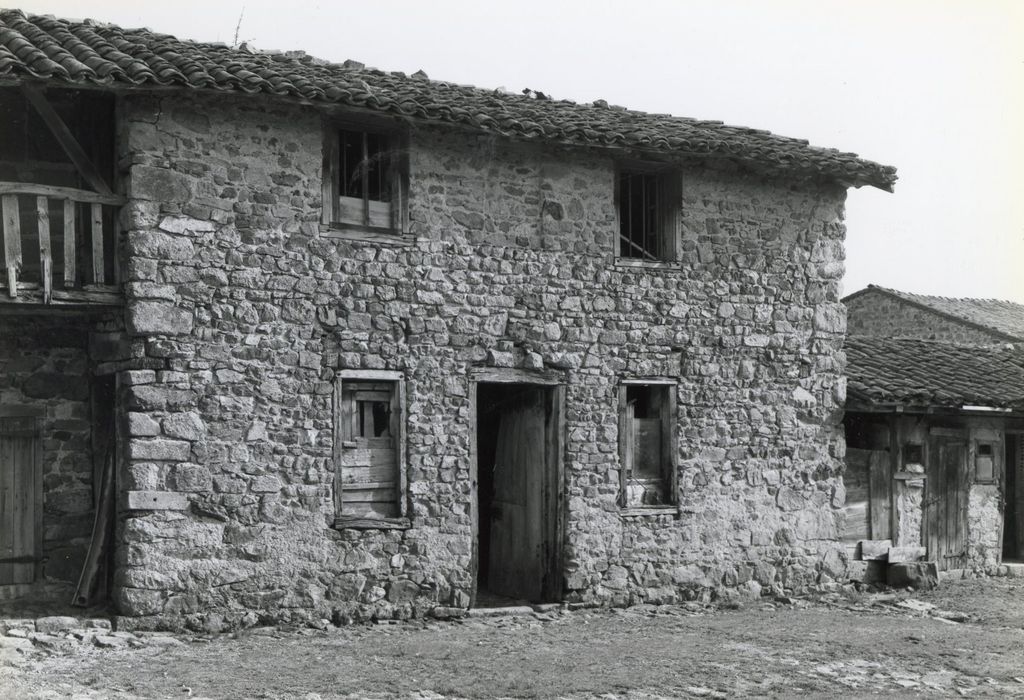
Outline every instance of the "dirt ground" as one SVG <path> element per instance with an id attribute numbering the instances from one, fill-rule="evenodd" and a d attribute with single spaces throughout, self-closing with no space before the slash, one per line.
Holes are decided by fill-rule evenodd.
<path id="1" fill-rule="evenodd" d="M 7 698 L 418 698 L 625 698 L 773 696 L 872 696 L 913 695 L 985 697 L 1024 696 L 1024 578 L 951 581 L 932 592 L 849 595 L 838 594 L 804 599 L 763 601 L 728 610 L 643 606 L 626 610 L 584 610 L 450 621 L 433 620 L 323 630 L 260 628 L 228 636 L 123 635 L 120 642 L 99 644 L 87 634 L 35 646 L 0 668 L 0 696 Z"/>

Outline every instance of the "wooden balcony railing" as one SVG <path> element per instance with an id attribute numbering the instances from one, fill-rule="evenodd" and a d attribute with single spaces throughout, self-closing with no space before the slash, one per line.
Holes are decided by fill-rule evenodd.
<path id="1" fill-rule="evenodd" d="M 0 182 L 0 203 L 2 207 L 3 263 L 4 284 L 0 286 L 0 303 L 87 304 L 120 304 L 118 261 L 117 209 L 126 202 L 123 197 L 70 188 L 21 183 Z"/>

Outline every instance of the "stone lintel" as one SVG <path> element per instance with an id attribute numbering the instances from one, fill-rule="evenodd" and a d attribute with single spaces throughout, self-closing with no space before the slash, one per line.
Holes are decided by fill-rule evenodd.
<path id="1" fill-rule="evenodd" d="M 128 510 L 185 510 L 188 506 L 188 499 L 186 495 L 181 493 L 165 491 L 126 491 L 124 495 L 122 507 Z"/>

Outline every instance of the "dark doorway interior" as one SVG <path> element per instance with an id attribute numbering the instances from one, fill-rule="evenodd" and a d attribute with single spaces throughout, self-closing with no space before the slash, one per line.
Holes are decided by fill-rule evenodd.
<path id="1" fill-rule="evenodd" d="M 558 495 L 557 482 L 557 414 L 553 388 L 527 384 L 496 384 L 482 383 L 478 385 L 477 422 L 478 539 L 477 544 L 477 606 L 509 604 L 513 601 L 548 602 L 556 599 L 560 592 L 557 538 Z"/>
<path id="2" fill-rule="evenodd" d="M 1006 442 L 1005 464 L 1006 469 L 1003 547 L 1002 556 L 1004 561 L 1020 562 L 1024 561 L 1024 434 L 1008 434 Z"/>

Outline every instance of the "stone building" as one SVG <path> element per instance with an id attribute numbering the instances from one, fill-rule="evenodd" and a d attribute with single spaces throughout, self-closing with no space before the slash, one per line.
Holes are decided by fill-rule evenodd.
<path id="1" fill-rule="evenodd" d="M 1024 305 L 997 299 L 953 298 L 909 293 L 872 285 L 843 298 L 848 314 L 848 331 L 850 335 L 885 338 L 915 338 L 941 341 L 965 345 L 1024 344 Z"/>
<path id="2" fill-rule="evenodd" d="M 846 411 L 847 468 L 844 477 L 847 501 L 842 536 L 850 546 L 861 540 L 892 540 L 897 547 L 925 546 L 927 558 L 941 571 L 978 571 L 995 574 L 1004 562 L 1024 563 L 1024 357 L 1014 349 L 965 346 L 926 340 L 849 337 L 846 343 L 848 387 Z"/>
<path id="3" fill-rule="evenodd" d="M 837 294 L 843 271 L 843 203 L 848 186 L 893 187 L 895 170 L 856 157 L 748 128 L 464 86 L 286 53 L 255 53 L 137 30 L 1 11 L 0 107 L 5 113 L 2 163 L 5 255 L 0 324 L 0 436 L 20 457 L 0 466 L 23 493 L 16 534 L 0 543 L 12 570 L 0 584 L 29 587 L 67 580 L 86 601 L 108 587 L 124 626 L 221 628 L 258 622 L 408 616 L 508 599 L 629 604 L 802 588 L 845 575 L 837 524 L 842 512 L 844 310 Z"/>

